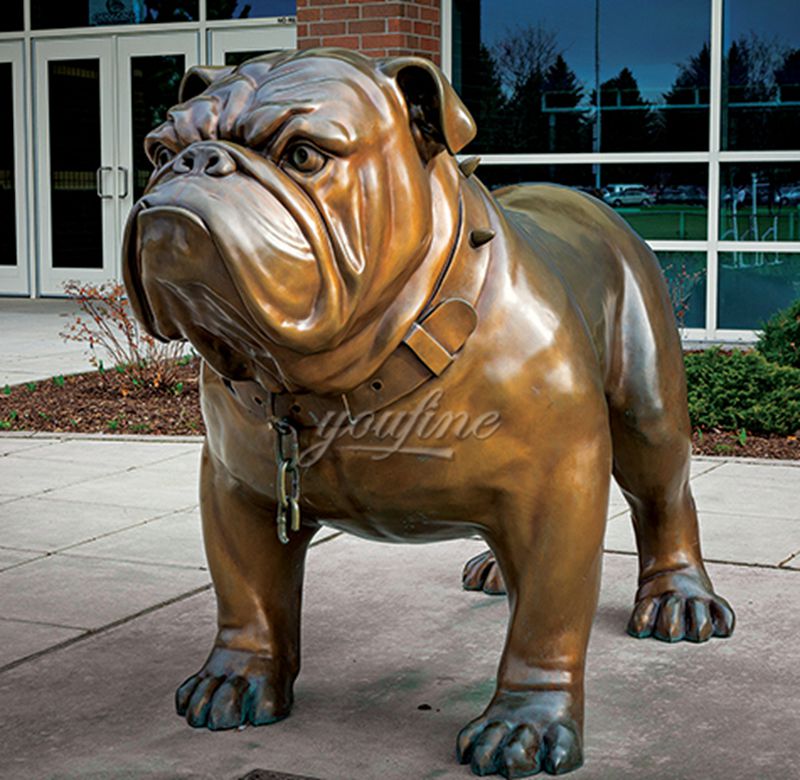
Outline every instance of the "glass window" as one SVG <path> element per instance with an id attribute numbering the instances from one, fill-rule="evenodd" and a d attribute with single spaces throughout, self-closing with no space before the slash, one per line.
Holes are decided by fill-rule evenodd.
<path id="1" fill-rule="evenodd" d="M 477 0 L 453 0 L 453 82 L 478 122 L 479 134 L 469 151 L 491 153 L 586 152 L 590 151 L 707 150 L 709 135 L 709 78 L 710 0 L 671 0 L 655 3 L 626 0 Z"/>
<path id="2" fill-rule="evenodd" d="M 32 25 L 35 29 L 137 24 L 164 23 L 194 21 L 198 20 L 198 0 L 83 0 L 83 2 L 64 2 L 64 0 L 32 0 Z"/>
<path id="3" fill-rule="evenodd" d="M 652 240 L 704 240 L 707 236 L 707 169 L 706 165 L 690 164 L 656 165 L 646 164 L 579 165 L 563 164 L 559 165 L 484 165 L 479 168 L 477 176 L 490 188 L 519 183 L 552 182 L 578 188 L 601 199 L 613 208 L 644 238 Z"/>
<path id="4" fill-rule="evenodd" d="M 0 32 L 10 32 L 23 30 L 23 0 L 6 0 L 0 13 Z"/>
<path id="5" fill-rule="evenodd" d="M 253 50 L 251 51 L 229 51 L 225 53 L 225 64 L 229 66 L 238 66 L 249 60 L 268 54 L 271 52 L 266 50 L 260 51 Z"/>
<path id="6" fill-rule="evenodd" d="M 795 163 L 721 164 L 720 239 L 731 241 L 800 241 L 800 162 Z"/>
<path id="7" fill-rule="evenodd" d="M 131 108 L 133 136 L 133 196 L 135 202 L 142 196 L 153 168 L 144 151 L 144 136 L 167 119 L 167 111 L 176 103 L 182 77 L 186 69 L 184 55 L 150 55 L 131 58 Z"/>
<path id="8" fill-rule="evenodd" d="M 297 4 L 296 0 L 208 0 L 207 16 L 209 20 L 256 18 L 295 16 Z"/>
<path id="9" fill-rule="evenodd" d="M 796 0 L 727 0 L 724 7 L 722 148 L 728 150 L 787 150 L 800 148 L 800 11 Z"/>
<path id="10" fill-rule="evenodd" d="M 14 89 L 12 64 L 0 62 L 0 113 L 5 119 L 0 124 L 0 266 L 17 265 L 17 245 L 14 129 Z"/>
<path id="11" fill-rule="evenodd" d="M 678 327 L 683 328 L 705 328 L 706 293 L 706 254 L 702 252 L 659 252 L 657 255 L 665 276 Z"/>
<path id="12" fill-rule="evenodd" d="M 100 63 L 98 59 L 49 61 L 49 92 L 52 237 L 53 268 L 102 268 L 102 202 L 97 193 L 97 171 L 101 164 Z"/>
<path id="13" fill-rule="evenodd" d="M 785 254 L 765 252 L 732 252 L 719 254 L 718 327 L 725 329 L 759 329 L 770 316 L 800 297 L 800 254 Z"/>

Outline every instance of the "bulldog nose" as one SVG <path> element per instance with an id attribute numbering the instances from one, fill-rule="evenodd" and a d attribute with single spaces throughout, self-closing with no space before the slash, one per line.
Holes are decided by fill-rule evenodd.
<path id="1" fill-rule="evenodd" d="M 227 176 L 235 172 L 237 168 L 235 160 L 229 152 L 221 146 L 208 146 L 190 147 L 177 157 L 173 164 L 173 170 L 180 174 L 200 175 L 205 174 L 210 176 L 221 177 Z"/>

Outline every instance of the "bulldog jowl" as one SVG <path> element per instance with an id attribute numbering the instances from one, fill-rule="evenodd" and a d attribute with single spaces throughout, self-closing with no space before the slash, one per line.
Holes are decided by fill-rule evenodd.
<path id="1" fill-rule="evenodd" d="M 608 490 L 612 472 L 632 507 L 640 556 L 640 588 L 632 625 L 634 635 L 700 641 L 732 632 L 733 612 L 713 591 L 702 562 L 695 509 L 688 482 L 690 445 L 681 349 L 658 260 L 614 213 L 588 196 L 555 186 L 512 187 L 489 194 L 474 175 L 475 163 L 454 158 L 476 133 L 472 118 L 435 65 L 416 57 L 374 60 L 349 52 L 328 49 L 272 54 L 233 68 L 191 70 L 183 82 L 180 102 L 146 141 L 155 172 L 131 215 L 126 235 L 125 278 L 133 306 L 147 330 L 160 339 L 188 339 L 203 358 L 202 401 L 207 430 L 200 479 L 204 539 L 218 604 L 218 635 L 206 664 L 177 691 L 177 709 L 192 725 L 217 729 L 268 723 L 288 715 L 300 662 L 300 604 L 306 550 L 322 524 L 384 542 L 433 541 L 481 534 L 493 551 L 468 566 L 468 585 L 508 593 L 511 613 L 495 694 L 483 714 L 459 733 L 456 755 L 477 773 L 513 777 L 570 771 L 582 763 L 584 659 L 598 593 Z M 276 533 L 276 511 L 299 501 L 299 526 Z M 299 454 L 287 454 L 279 431 L 291 431 Z"/>

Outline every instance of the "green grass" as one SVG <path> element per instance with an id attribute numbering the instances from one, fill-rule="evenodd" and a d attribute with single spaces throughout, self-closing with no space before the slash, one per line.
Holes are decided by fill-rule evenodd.
<path id="1" fill-rule="evenodd" d="M 615 210 L 645 239 L 665 240 L 704 240 L 707 236 L 707 211 L 705 207 L 697 206 L 656 205 L 651 207 L 621 207 Z"/>
<path id="2" fill-rule="evenodd" d="M 654 240 L 705 240 L 707 236 L 707 209 L 703 206 L 680 206 L 672 204 L 666 204 L 647 207 L 621 207 L 615 210 L 624 219 L 644 238 Z M 720 236 L 725 240 L 742 240 L 787 241 L 800 241 L 800 209 L 788 207 L 771 211 L 765 207 L 760 207 L 754 220 L 752 214 L 746 210 L 737 214 L 735 233 L 733 217 L 728 208 L 722 213 L 720 224 Z"/>
<path id="3" fill-rule="evenodd" d="M 772 213 L 765 207 L 759 207 L 754 219 L 749 209 L 740 210 L 737 216 L 735 227 L 732 213 L 728 209 L 723 213 L 720 224 L 720 237 L 724 240 L 737 240 L 793 241 L 800 240 L 800 212 L 797 208 L 785 207 L 781 209 L 773 209 Z"/>

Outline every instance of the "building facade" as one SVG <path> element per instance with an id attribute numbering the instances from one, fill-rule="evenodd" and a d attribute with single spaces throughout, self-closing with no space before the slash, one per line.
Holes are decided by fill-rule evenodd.
<path id="1" fill-rule="evenodd" d="M 431 58 L 442 66 L 479 122 L 479 136 L 464 153 L 483 157 L 479 175 L 489 187 L 522 182 L 551 181 L 580 188 L 604 199 L 648 241 L 662 262 L 679 319 L 689 339 L 749 340 L 767 316 L 800 296 L 800 21 L 795 0 L 558 0 L 106 0 L 6 0 L 0 17 L 0 227 L 0 293 L 7 295 L 59 295 L 67 279 L 98 283 L 118 276 L 122 224 L 150 174 L 140 140 L 174 102 L 181 73 L 192 64 L 234 64 L 263 52 L 295 47 L 340 46 L 375 56 L 414 54 Z"/>

